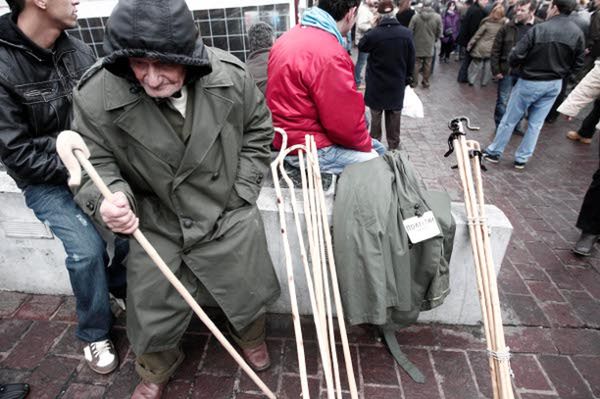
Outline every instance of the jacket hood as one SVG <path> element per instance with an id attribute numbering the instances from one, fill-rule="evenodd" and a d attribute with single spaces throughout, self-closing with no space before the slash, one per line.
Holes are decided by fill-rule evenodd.
<path id="1" fill-rule="evenodd" d="M 422 19 L 426 20 L 430 19 L 436 14 L 432 7 L 428 6 L 423 6 L 419 12 L 422 18 Z"/>
<path id="2" fill-rule="evenodd" d="M 167 63 L 181 64 L 187 67 L 186 83 L 195 80 L 211 72 L 212 70 L 205 47 L 196 28 L 192 14 L 184 0 L 120 0 L 109 17 L 106 28 L 103 46 L 107 55 L 103 61 L 103 66 L 112 73 L 123 78 L 136 82 L 134 75 L 128 64 L 128 57 L 152 58 Z"/>

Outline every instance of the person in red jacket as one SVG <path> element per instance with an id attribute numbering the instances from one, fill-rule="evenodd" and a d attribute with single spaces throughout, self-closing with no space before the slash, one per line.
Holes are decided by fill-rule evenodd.
<path id="1" fill-rule="evenodd" d="M 318 6 L 307 10 L 303 15 L 300 24 L 281 36 L 275 43 L 269 56 L 268 73 L 267 103 L 272 113 L 274 126 L 285 129 L 288 137 L 288 146 L 305 143 L 305 134 L 312 134 L 316 140 L 321 172 L 338 174 L 349 164 L 371 160 L 386 151 L 382 144 L 370 137 L 365 120 L 365 105 L 362 95 L 356 90 L 353 62 L 343 46 L 345 37 L 355 22 L 359 0 L 320 0 Z M 273 144 L 275 148 L 281 148 L 281 135 L 276 135 Z M 292 165 L 297 166 L 297 156 L 290 156 L 285 160 Z"/>

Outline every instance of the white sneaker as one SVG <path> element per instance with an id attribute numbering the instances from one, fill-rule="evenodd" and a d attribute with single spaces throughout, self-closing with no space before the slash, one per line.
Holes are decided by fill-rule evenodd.
<path id="1" fill-rule="evenodd" d="M 89 367 L 94 371 L 100 374 L 108 374 L 117 368 L 118 364 L 118 358 L 112 343 L 109 339 L 87 344 L 84 348 L 84 356 Z"/>

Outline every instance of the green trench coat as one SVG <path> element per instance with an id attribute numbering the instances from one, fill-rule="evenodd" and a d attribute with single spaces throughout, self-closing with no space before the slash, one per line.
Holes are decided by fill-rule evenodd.
<path id="1" fill-rule="evenodd" d="M 271 118 L 263 97 L 243 64 L 227 53 L 213 49 L 208 49 L 213 72 L 194 82 L 193 125 L 190 139 L 184 144 L 156 106 L 143 90 L 97 66 L 88 72 L 74 93 L 74 129 L 82 135 L 91 152 L 90 160 L 113 192 L 124 191 L 140 221 L 140 228 L 188 290 L 197 297 L 207 291 L 222 309 L 234 327 L 239 330 L 265 312 L 266 306 L 278 298 L 280 289 L 267 248 L 263 224 L 256 203 L 263 176 L 267 169 L 273 132 Z M 192 314 L 188 306 L 136 242 L 132 239 L 128 263 L 127 332 L 136 354 L 166 350 L 176 346 L 185 330 Z M 99 209 L 102 196 L 85 175 L 83 182 L 76 192 L 76 201 L 101 224 Z"/>

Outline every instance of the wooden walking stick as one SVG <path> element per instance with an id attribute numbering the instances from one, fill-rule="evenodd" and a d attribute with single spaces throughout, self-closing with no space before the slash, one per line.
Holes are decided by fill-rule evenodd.
<path id="1" fill-rule="evenodd" d="M 497 281 L 489 236 L 489 231 L 486 219 L 485 213 L 483 189 L 480 159 L 482 155 L 480 144 L 475 141 L 470 140 L 465 143 L 472 154 L 471 160 L 473 168 L 475 187 L 479 209 L 480 224 L 477 226 L 481 231 L 484 257 L 486 261 L 485 265 L 489 283 L 490 295 L 492 302 L 491 306 L 494 314 L 494 329 L 495 341 L 493 344 L 493 350 L 490 355 L 496 363 L 499 370 L 499 378 L 503 392 L 503 397 L 512 398 L 514 394 L 512 390 L 511 381 L 510 358 L 510 352 L 505 342 L 499 297 L 497 285 Z"/>
<path id="2" fill-rule="evenodd" d="M 152 245 L 138 228 L 133 235 L 152 260 L 170 282 L 216 338 L 244 371 L 269 399 L 276 399 L 275 395 L 257 375 L 233 347 L 192 296 L 169 268 Z M 76 132 L 67 130 L 60 133 L 57 139 L 57 151 L 70 174 L 69 185 L 80 185 L 81 170 L 80 164 L 84 169 L 105 199 L 112 201 L 113 195 L 88 159 L 90 153 L 80 135 Z"/>
<path id="3" fill-rule="evenodd" d="M 351 398 L 358 399 L 358 395 L 352 362 L 344 319 L 344 315 L 339 288 L 333 251 L 331 237 L 327 215 L 320 170 L 318 166 L 318 159 L 316 146 L 313 135 L 311 136 L 313 156 L 317 162 L 315 170 L 316 181 L 317 199 L 321 205 L 321 215 L 326 244 L 329 270 L 331 277 L 331 286 L 333 293 L 340 335 L 346 368 Z"/>

